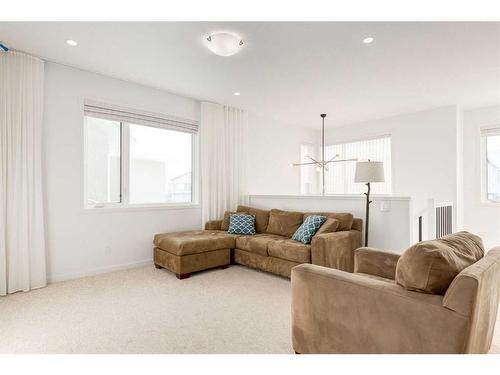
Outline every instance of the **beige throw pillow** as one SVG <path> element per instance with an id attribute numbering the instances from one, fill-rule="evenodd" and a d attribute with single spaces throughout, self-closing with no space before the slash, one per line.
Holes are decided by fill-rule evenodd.
<path id="1" fill-rule="evenodd" d="M 396 269 L 396 282 L 408 290 L 417 291 L 432 294 L 439 294 L 443 295 L 455 277 L 464 269 L 481 259 L 484 255 L 484 249 L 481 238 L 468 232 L 462 231 L 434 240 L 426 241 L 418 243 L 412 246 L 405 251 L 398 261 Z"/>
<path id="2" fill-rule="evenodd" d="M 320 234 L 336 232 L 338 229 L 340 224 L 339 220 L 332 218 L 327 218 L 327 219 L 321 226 L 315 234 L 316 235 L 320 235 Z"/>
<path id="3" fill-rule="evenodd" d="M 311 215 L 316 215 L 325 216 L 328 218 L 337 219 L 339 222 L 339 227 L 336 231 L 344 231 L 351 230 L 353 222 L 354 219 L 352 214 L 350 213 L 346 213 L 324 212 L 318 212 L 316 213 L 310 212 L 306 213 L 304 213 L 304 218 L 303 218 L 305 221 L 305 218 Z"/>

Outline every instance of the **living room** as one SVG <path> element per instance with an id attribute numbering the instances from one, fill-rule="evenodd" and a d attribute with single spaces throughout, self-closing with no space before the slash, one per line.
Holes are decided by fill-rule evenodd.
<path id="1" fill-rule="evenodd" d="M 305 365 L 309 354 L 500 354 L 500 235 L 500 35 L 500 22 L 491 18 L 435 17 L 395 15 L 390 20 L 366 17 L 338 19 L 291 15 L 289 19 L 233 16 L 165 19 L 76 16 L 62 12 L 56 19 L 45 11 L 30 17 L 0 16 L 0 343 L 0 354 L 162 354 L 172 361 L 176 354 L 280 354 L 275 363 Z M 329 366 L 342 356 L 328 356 Z"/>

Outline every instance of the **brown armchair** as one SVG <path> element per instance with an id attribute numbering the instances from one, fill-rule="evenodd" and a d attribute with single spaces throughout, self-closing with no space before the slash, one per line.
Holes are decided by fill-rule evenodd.
<path id="1" fill-rule="evenodd" d="M 291 277 L 292 287 L 292 333 L 294 350 L 299 353 L 486 353 L 490 349 L 497 314 L 500 286 L 500 247 L 491 250 L 481 259 L 463 270 L 455 278 L 444 295 L 430 294 L 407 290 L 394 282 L 395 269 L 400 255 L 370 248 L 358 248 L 354 255 L 354 274 L 307 263 L 293 268 Z"/>

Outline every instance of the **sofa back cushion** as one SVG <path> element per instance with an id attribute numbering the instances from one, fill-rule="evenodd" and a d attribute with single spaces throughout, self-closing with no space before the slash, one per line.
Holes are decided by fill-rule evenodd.
<path id="1" fill-rule="evenodd" d="M 315 235 L 318 235 L 326 233 L 332 233 L 337 231 L 339 227 L 340 223 L 339 220 L 331 218 L 327 218 L 326 220 L 321 226 L 318 230 Z"/>
<path id="2" fill-rule="evenodd" d="M 275 209 L 271 209 L 269 217 L 269 221 L 267 229 L 267 233 L 275 234 L 284 236 L 289 238 L 293 235 L 303 222 L 303 212 L 298 212 L 286 211 Z"/>
<path id="3" fill-rule="evenodd" d="M 453 280 L 462 270 L 480 260 L 484 255 L 484 249 L 481 238 L 468 232 L 462 231 L 434 240 L 426 241 L 418 243 L 412 246 L 405 251 L 398 261 L 396 268 L 396 282 L 408 290 L 417 291 L 432 294 L 439 294 L 444 295 L 449 286 Z"/>
<path id="4" fill-rule="evenodd" d="M 236 208 L 238 213 L 247 213 L 255 216 L 256 220 L 255 221 L 256 233 L 265 233 L 268 225 L 269 219 L 269 211 L 267 210 L 258 209 L 246 206 L 240 205 Z"/>
<path id="5" fill-rule="evenodd" d="M 316 215 L 325 216 L 329 218 L 337 219 L 339 222 L 339 226 L 337 230 L 340 231 L 351 230 L 353 222 L 354 219 L 352 214 L 350 213 L 343 213 L 323 212 L 319 212 L 315 213 L 311 212 L 306 212 L 308 213 L 304 213 L 304 217 L 303 220 L 305 220 L 308 216 L 312 215 Z"/>

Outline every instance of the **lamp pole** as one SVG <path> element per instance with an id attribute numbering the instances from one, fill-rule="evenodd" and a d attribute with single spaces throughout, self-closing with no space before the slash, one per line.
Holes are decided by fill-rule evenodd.
<path id="1" fill-rule="evenodd" d="M 369 221 L 369 206 L 372 201 L 370 201 L 370 192 L 371 186 L 369 181 L 368 183 L 366 183 L 367 188 L 367 192 L 363 194 L 367 195 L 366 196 L 366 211 L 365 230 L 365 247 L 369 246 L 368 245 L 368 241 Z"/>
<path id="2" fill-rule="evenodd" d="M 321 114 L 322 122 L 322 171 L 322 195 L 325 195 L 325 163 L 324 165 L 325 157 L 325 120 L 326 114 Z"/>

